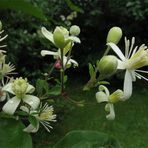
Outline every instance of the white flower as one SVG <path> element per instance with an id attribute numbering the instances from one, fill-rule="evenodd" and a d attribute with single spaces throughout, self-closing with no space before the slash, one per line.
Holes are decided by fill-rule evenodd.
<path id="1" fill-rule="evenodd" d="M 111 47 L 118 56 L 121 59 L 118 59 L 118 69 L 126 70 L 125 75 L 123 90 L 124 88 L 124 94 L 123 101 L 129 98 L 132 94 L 132 81 L 136 81 L 136 77 L 140 79 L 142 78 L 146 80 L 148 80 L 148 79 L 143 76 L 140 74 L 138 73 L 148 73 L 148 71 L 138 70 L 140 68 L 148 65 L 148 52 L 147 45 L 146 47 L 143 43 L 139 48 L 138 46 L 134 47 L 135 39 L 133 36 L 130 46 L 130 41 L 125 38 L 125 57 L 119 48 L 118 47 L 118 46 L 113 43 L 108 43 L 107 45 Z"/>
<path id="2" fill-rule="evenodd" d="M 55 31 L 57 29 L 61 31 L 64 37 L 65 42 L 69 41 L 68 40 L 72 42 L 72 43 L 77 42 L 75 43 L 80 43 L 81 42 L 79 38 L 75 36 L 69 36 L 69 33 L 67 29 L 63 27 L 59 26 L 61 27 L 56 27 Z M 41 30 L 42 33 L 45 37 L 46 38 L 50 41 L 55 45 L 53 34 L 53 33 L 48 31 L 45 27 L 42 27 Z"/>
<path id="3" fill-rule="evenodd" d="M 15 96 L 8 100 L 5 104 L 2 109 L 5 113 L 12 115 L 13 115 L 21 102 L 23 102 L 29 105 L 32 109 L 36 109 L 39 106 L 40 100 L 38 97 L 32 95 L 28 95 L 28 93 L 34 93 L 32 92 L 36 89 L 33 86 L 28 83 L 26 79 L 22 79 L 21 77 L 19 78 L 18 78 L 12 82 L 9 83 L 4 86 L 3 85 L 2 91 L 11 93 L 11 94 L 15 95 Z"/>
<path id="4" fill-rule="evenodd" d="M 30 133 L 30 132 L 33 133 L 37 132 L 39 128 L 39 123 L 41 123 L 48 132 L 50 132 L 49 128 L 53 129 L 52 128 L 52 125 L 51 127 L 50 122 L 54 122 L 56 121 L 55 118 L 56 120 L 56 115 L 54 114 L 53 113 L 54 110 L 52 106 L 48 106 L 48 105 L 46 102 L 45 104 L 42 108 L 42 103 L 39 109 L 39 112 L 35 111 L 31 111 L 30 114 L 36 118 L 37 122 L 36 128 L 34 125 L 30 124 L 26 127 L 23 131 Z M 25 108 L 23 109 L 22 107 L 22 110 L 26 111 L 27 112 L 28 112 Z"/>
<path id="5" fill-rule="evenodd" d="M 56 52 L 44 50 L 41 51 L 41 55 L 43 56 L 47 55 L 51 55 L 54 56 L 55 59 L 61 59 L 61 54 L 60 49 Z M 63 59 L 63 63 L 64 67 L 70 67 L 72 63 L 73 64 L 75 65 L 73 66 L 78 66 L 78 63 L 74 60 L 70 58 L 69 60 L 68 57 L 67 58 L 64 54 Z M 67 60 L 68 60 L 68 61 L 67 62 Z"/>
<path id="6" fill-rule="evenodd" d="M 114 92 L 111 94 L 110 93 L 108 89 L 106 89 L 108 88 L 102 85 L 100 85 L 99 88 L 99 92 L 96 93 L 96 98 L 98 103 L 107 102 L 106 106 L 105 104 L 105 110 L 110 113 L 107 115 L 106 114 L 106 118 L 109 120 L 114 120 L 115 116 L 114 107 L 114 103 L 115 103 L 121 100 L 123 96 L 123 91 L 119 89 Z"/>

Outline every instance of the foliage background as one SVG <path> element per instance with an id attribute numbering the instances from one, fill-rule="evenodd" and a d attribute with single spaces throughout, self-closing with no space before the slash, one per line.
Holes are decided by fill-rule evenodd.
<path id="1" fill-rule="evenodd" d="M 6 41 L 8 45 L 7 49 L 8 53 L 8 57 L 10 61 L 16 65 L 18 73 L 25 76 L 29 77 L 31 79 L 35 79 L 41 77 L 43 72 L 47 72 L 50 68 L 49 66 L 53 61 L 52 57 L 49 56 L 44 58 L 40 56 L 40 51 L 44 49 L 53 49 L 49 42 L 41 38 L 38 33 L 41 27 L 42 26 L 46 26 L 48 30 L 52 30 L 57 25 L 63 25 L 69 27 L 69 22 L 63 21 L 60 16 L 63 15 L 66 17 L 73 11 L 77 11 L 77 17 L 71 20 L 72 24 L 76 24 L 80 26 L 81 30 L 80 38 L 83 43 L 75 46 L 73 50 L 73 58 L 79 62 L 79 68 L 73 70 L 70 73 L 75 75 L 81 73 L 87 76 L 88 72 L 87 64 L 90 62 L 95 63 L 96 60 L 100 58 L 105 48 L 106 36 L 109 29 L 113 26 L 118 26 L 122 28 L 125 36 L 130 37 L 135 36 L 137 39 L 137 43 L 147 43 L 148 35 L 148 27 L 146 27 L 148 23 L 148 0 L 86 0 L 43 0 L 25 0 L 31 2 L 34 6 L 38 6 L 43 11 L 47 18 L 41 20 L 37 18 L 27 15 L 21 11 L 8 10 L 0 9 L 1 19 L 3 23 L 4 28 L 6 32 L 9 36 Z M 122 47 L 124 45 L 123 40 L 120 43 Z"/>

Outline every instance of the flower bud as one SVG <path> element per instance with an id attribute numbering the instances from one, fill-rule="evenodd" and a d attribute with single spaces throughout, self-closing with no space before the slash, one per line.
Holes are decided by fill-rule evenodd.
<path id="1" fill-rule="evenodd" d="M 70 33 L 71 35 L 78 36 L 80 34 L 80 30 L 79 26 L 75 25 L 74 25 L 70 27 Z"/>
<path id="2" fill-rule="evenodd" d="M 66 34 L 65 30 L 60 28 L 61 27 L 56 27 L 55 31 L 54 29 L 53 37 L 55 45 L 59 48 L 62 49 L 64 48 L 66 43 L 65 40 L 65 36 L 64 35 Z"/>
<path id="3" fill-rule="evenodd" d="M 115 73 L 117 69 L 118 61 L 117 63 L 117 58 L 116 57 L 111 55 L 107 55 L 107 56 L 102 57 L 100 61 L 97 66 L 97 67 L 99 71 L 102 76 L 108 77 Z"/>
<path id="4" fill-rule="evenodd" d="M 110 95 L 109 98 L 109 102 L 111 103 L 115 103 L 119 101 L 120 101 L 120 100 L 123 96 L 123 91 L 119 89 L 117 90 Z"/>
<path id="5" fill-rule="evenodd" d="M 2 29 L 2 22 L 0 20 L 0 32 Z"/>
<path id="6" fill-rule="evenodd" d="M 115 44 L 119 44 L 118 43 L 120 40 L 122 36 L 122 32 L 121 28 L 117 27 L 112 27 L 109 31 L 108 33 L 106 42 L 108 43 L 111 42 Z"/>
<path id="7" fill-rule="evenodd" d="M 61 69 L 62 67 L 61 60 L 58 59 L 54 65 L 55 68 L 57 69 Z"/>
<path id="8" fill-rule="evenodd" d="M 28 87 L 28 85 L 27 80 L 22 78 L 22 77 L 18 78 L 15 78 L 17 79 L 13 82 L 12 87 L 12 89 L 15 94 L 18 98 L 22 99 L 22 98 L 25 94 Z"/>

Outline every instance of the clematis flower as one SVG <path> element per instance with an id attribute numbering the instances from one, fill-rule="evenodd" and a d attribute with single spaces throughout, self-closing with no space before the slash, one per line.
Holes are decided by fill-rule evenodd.
<path id="1" fill-rule="evenodd" d="M 39 124 L 42 124 L 45 129 L 49 132 L 50 132 L 50 128 L 49 130 L 50 127 L 52 130 L 52 125 L 51 127 L 50 122 L 54 122 L 56 121 L 55 118 L 56 120 L 56 115 L 54 114 L 53 113 L 54 110 L 52 106 L 48 106 L 48 105 L 46 102 L 43 107 L 41 103 L 41 106 L 40 104 L 39 111 L 31 111 L 30 114 L 31 115 L 35 117 L 37 121 L 37 125 L 35 127 L 33 124 L 29 124 L 23 131 L 30 133 L 34 133 L 38 131 L 39 127 Z M 29 114 L 29 109 L 28 111 L 26 107 L 21 107 L 22 110 L 28 112 Z"/>
<path id="2" fill-rule="evenodd" d="M 42 56 L 51 55 L 56 59 L 59 60 L 60 59 L 61 61 L 61 53 L 60 49 L 56 52 L 44 50 L 41 51 L 41 54 Z M 78 66 L 78 63 L 74 60 L 70 58 L 69 60 L 68 57 L 67 58 L 64 54 L 63 59 L 63 63 L 64 67 L 68 68 L 69 67 L 73 64 L 75 66 L 73 67 Z"/>
<path id="3" fill-rule="evenodd" d="M 0 42 L 6 39 L 8 35 L 6 35 L 2 37 L 1 35 L 4 31 L 5 30 L 0 30 Z M 0 48 L 6 47 L 8 45 L 0 45 Z"/>
<path id="4" fill-rule="evenodd" d="M 148 50 L 147 46 L 144 45 L 146 44 L 142 44 L 139 48 L 138 46 L 134 47 L 135 42 L 135 38 L 133 37 L 130 45 L 130 41 L 125 38 L 125 54 L 124 56 L 118 46 L 113 43 L 108 43 L 107 45 L 111 47 L 116 54 L 117 54 L 119 58 L 118 61 L 118 65 L 117 69 L 126 70 L 125 74 L 123 90 L 124 90 L 124 94 L 123 101 L 127 99 L 129 99 L 132 94 L 132 82 L 135 81 L 136 81 L 136 77 L 140 79 L 142 78 L 148 81 L 148 79 L 143 76 L 140 74 L 138 73 L 148 73 L 148 71 L 140 70 L 137 69 L 144 67 L 142 66 L 148 66 Z"/>
<path id="5" fill-rule="evenodd" d="M 123 91 L 119 89 L 114 92 L 111 94 L 110 93 L 108 89 L 108 88 L 103 85 L 100 85 L 99 88 L 99 92 L 96 93 L 96 98 L 98 103 L 107 102 L 107 104 L 105 106 L 105 111 L 109 112 L 108 116 L 107 114 L 106 117 L 109 121 L 110 120 L 114 120 L 115 117 L 114 104 L 122 99 L 123 95 Z"/>
<path id="6" fill-rule="evenodd" d="M 28 80 L 22 78 L 21 76 L 20 78 L 16 78 L 14 81 L 9 83 L 4 86 L 3 85 L 2 91 L 7 92 L 8 92 L 14 95 L 14 97 L 13 97 L 6 102 L 2 109 L 5 113 L 12 115 L 13 115 L 21 102 L 23 102 L 29 105 L 32 109 L 36 109 L 39 106 L 40 100 L 38 97 L 31 95 L 28 94 L 32 93 L 36 89 L 26 81 Z"/>
<path id="7" fill-rule="evenodd" d="M 53 33 L 48 31 L 45 27 L 42 27 L 41 30 L 42 33 L 45 37 L 46 38 L 50 41 L 56 46 L 59 48 L 62 48 L 63 49 L 70 41 L 72 45 L 74 42 L 79 43 L 81 42 L 79 38 L 73 35 L 70 36 L 69 33 L 69 31 L 65 28 L 61 26 L 57 26 L 59 27 L 56 27 Z"/>

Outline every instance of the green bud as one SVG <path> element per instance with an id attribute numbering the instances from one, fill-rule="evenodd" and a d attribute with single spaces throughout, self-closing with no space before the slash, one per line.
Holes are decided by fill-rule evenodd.
<path id="1" fill-rule="evenodd" d="M 2 22 L 0 20 L 0 32 L 2 29 Z"/>
<path id="2" fill-rule="evenodd" d="M 65 36 L 64 35 L 66 34 L 65 30 L 60 28 L 61 27 L 56 27 L 55 31 L 54 29 L 53 37 L 55 44 L 58 48 L 63 49 L 64 48 L 66 43 L 65 40 Z"/>
<path id="3" fill-rule="evenodd" d="M 22 77 L 18 78 L 15 78 L 17 79 L 13 82 L 12 87 L 12 89 L 15 94 L 18 98 L 22 99 L 23 97 L 26 93 L 26 91 L 28 87 L 27 79 L 23 79 Z"/>
<path id="4" fill-rule="evenodd" d="M 79 26 L 75 25 L 74 25 L 70 27 L 70 33 L 71 35 L 78 36 L 80 34 L 80 30 Z"/>
<path id="5" fill-rule="evenodd" d="M 100 61 L 97 66 L 97 67 L 99 71 L 102 76 L 108 77 L 112 75 L 116 72 L 118 63 L 117 60 L 117 58 L 116 57 L 111 55 L 107 55 L 107 56 L 102 57 Z"/>
<path id="6" fill-rule="evenodd" d="M 112 27 L 109 31 L 108 33 L 106 42 L 108 43 L 111 42 L 115 44 L 119 44 L 118 43 L 120 40 L 122 36 L 122 32 L 121 28 L 117 27 Z"/>
<path id="7" fill-rule="evenodd" d="M 109 102 L 111 103 L 115 103 L 119 101 L 120 101 L 120 100 L 123 96 L 123 91 L 119 89 L 117 90 L 109 96 Z"/>

